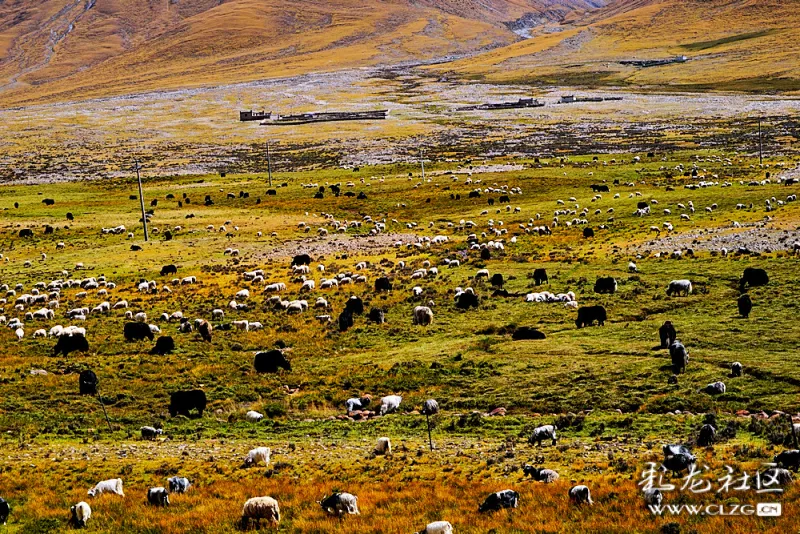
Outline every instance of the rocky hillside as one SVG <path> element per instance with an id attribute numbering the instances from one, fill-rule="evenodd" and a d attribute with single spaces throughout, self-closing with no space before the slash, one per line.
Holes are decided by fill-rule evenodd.
<path id="1" fill-rule="evenodd" d="M 177 87 L 235 82 L 350 67 L 424 60 L 477 52 L 513 43 L 521 38 L 513 28 L 559 23 L 566 16 L 598 6 L 602 0 L 320 0 L 164 0 L 10 0 L 0 4 L 0 98 L 5 104 L 67 99 Z"/>

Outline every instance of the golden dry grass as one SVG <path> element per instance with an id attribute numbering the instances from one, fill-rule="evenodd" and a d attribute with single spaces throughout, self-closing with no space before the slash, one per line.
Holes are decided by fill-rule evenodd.
<path id="1" fill-rule="evenodd" d="M 616 2 L 607 8 L 573 20 L 570 28 L 558 34 L 544 35 L 472 58 L 433 68 L 452 71 L 465 75 L 480 76 L 491 81 L 530 81 L 557 84 L 562 81 L 586 84 L 618 84 L 640 86 L 746 90 L 756 91 L 765 89 L 796 90 L 800 87 L 800 64 L 796 60 L 798 53 L 797 9 L 793 4 L 775 0 L 764 1 L 736 0 L 732 2 L 688 0 L 652 0 L 640 2 Z M 690 62 L 645 69 L 619 65 L 619 60 L 667 58 L 686 54 Z"/>
<path id="2" fill-rule="evenodd" d="M 12 25 L 0 35 L 0 41 L 8 55 L 0 64 L 0 78 L 7 82 L 2 98 L 5 105 L 39 102 L 45 99 L 71 100 L 167 88 L 212 85 L 287 76 L 305 73 L 437 57 L 511 42 L 517 38 L 501 26 L 399 1 L 392 2 L 339 0 L 331 2 L 308 0 L 299 2 L 239 0 L 212 6 L 210 2 L 191 2 L 188 9 L 171 3 L 120 2 L 101 4 L 84 13 L 74 10 L 62 15 L 55 12 L 56 2 L 47 2 L 38 8 L 33 23 Z M 70 20 L 76 20 L 73 32 L 53 45 L 50 31 L 63 36 Z"/>

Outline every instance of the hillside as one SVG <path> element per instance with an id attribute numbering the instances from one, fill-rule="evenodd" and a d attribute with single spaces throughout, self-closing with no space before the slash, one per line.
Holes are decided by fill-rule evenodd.
<path id="1" fill-rule="evenodd" d="M 558 22 L 576 9 L 582 11 L 602 4 L 597 0 L 508 0 L 476 1 L 335 0 L 331 1 L 185 0 L 155 3 L 143 0 L 73 0 L 65 6 L 64 0 L 17 0 L 0 5 L 0 98 L 5 104 L 74 99 L 168 88 L 220 84 L 294 75 L 308 72 L 440 58 L 449 55 L 470 53 L 509 44 L 521 38 L 508 27 L 516 22 L 516 27 Z"/>
<path id="2" fill-rule="evenodd" d="M 482 78 L 488 81 L 554 84 L 651 86 L 694 90 L 717 89 L 755 91 L 800 89 L 800 64 L 797 60 L 800 15 L 792 4 L 775 0 L 712 0 L 617 0 L 604 8 L 584 14 L 568 17 L 565 22 L 571 24 L 567 31 L 539 36 L 471 58 L 451 63 L 444 69 L 456 74 Z M 672 58 L 686 55 L 688 62 L 650 67 L 623 65 L 619 61 Z"/>

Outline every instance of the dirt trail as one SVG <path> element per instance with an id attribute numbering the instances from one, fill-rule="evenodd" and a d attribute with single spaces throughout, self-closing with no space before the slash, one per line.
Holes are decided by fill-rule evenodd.
<path id="1" fill-rule="evenodd" d="M 696 250 L 719 251 L 724 247 L 730 252 L 735 252 L 740 246 L 754 252 L 770 252 L 786 250 L 792 250 L 795 242 L 800 241 L 800 231 L 768 226 L 766 222 L 760 222 L 740 228 L 727 227 L 690 232 L 653 239 L 631 247 L 630 251 L 635 254 L 641 252 L 648 251 L 652 252 L 682 250 L 689 248 Z"/>
<path id="2" fill-rule="evenodd" d="M 308 254 L 313 258 L 344 252 L 352 254 L 374 254 L 392 247 L 396 242 L 401 241 L 405 244 L 417 242 L 417 235 L 410 233 L 386 233 L 372 236 L 368 235 L 334 235 L 322 237 L 315 236 L 287 242 L 267 252 L 256 256 L 258 260 L 268 260 L 288 258 L 298 254 Z"/>

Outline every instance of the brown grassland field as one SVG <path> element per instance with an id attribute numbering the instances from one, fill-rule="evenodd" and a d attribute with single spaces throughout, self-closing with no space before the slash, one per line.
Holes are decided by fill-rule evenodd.
<path id="1" fill-rule="evenodd" d="M 779 498 L 786 512 L 781 518 L 654 517 L 645 509 L 637 483 L 647 461 L 659 461 L 663 443 L 693 443 L 705 418 L 714 417 L 721 436 L 713 447 L 693 449 L 718 477 L 727 463 L 751 473 L 792 443 L 785 418 L 738 417 L 735 411 L 798 413 L 800 384 L 795 355 L 800 337 L 796 325 L 796 260 L 791 253 L 799 215 L 794 202 L 765 213 L 763 200 L 795 191 L 783 185 L 739 185 L 764 174 L 750 155 L 701 152 L 660 154 L 633 164 L 628 156 L 576 156 L 564 160 L 495 160 L 522 165 L 522 171 L 473 174 L 473 181 L 522 188 L 510 204 L 521 211 L 481 214 L 491 193 L 467 200 L 466 175 L 446 175 L 461 164 L 429 161 L 425 182 L 414 165 L 275 173 L 277 196 L 266 196 L 265 175 L 200 176 L 145 179 L 145 199 L 156 201 L 150 242 L 143 242 L 135 183 L 128 179 L 2 187 L 2 282 L 30 289 L 36 281 L 102 275 L 117 283 L 107 300 L 125 299 L 176 339 L 177 351 L 165 356 L 149 355 L 150 343 L 123 341 L 123 309 L 86 318 L 90 352 L 52 357 L 53 340 L 30 338 L 34 329 L 69 323 L 62 313 L 78 305 L 96 305 L 105 298 L 91 293 L 82 301 L 75 288 L 64 290 L 55 320 L 30 323 L 21 342 L 3 327 L 0 421 L 4 434 L 3 497 L 12 503 L 10 532 L 44 532 L 65 530 L 68 510 L 98 480 L 120 476 L 125 482 L 126 498 L 104 496 L 91 501 L 95 513 L 87 528 L 100 532 L 230 532 L 247 497 L 266 494 L 278 498 L 284 515 L 278 530 L 290 532 L 411 532 L 434 519 L 449 519 L 459 532 L 595 531 L 600 532 L 655 532 L 674 520 L 687 532 L 795 531 L 798 493 L 794 483 Z M 314 291 L 303 298 L 327 297 L 336 316 L 352 293 L 387 310 L 387 324 L 375 325 L 360 317 L 348 332 L 317 322 L 314 310 L 293 317 L 267 308 L 260 287 L 244 283 L 241 272 L 262 267 L 268 281 L 287 281 L 289 296 L 300 295 L 288 265 L 292 254 L 312 245 L 315 263 L 325 263 L 326 273 L 312 272 L 313 279 L 353 270 L 358 261 L 368 261 L 367 284 Z M 675 260 L 653 257 L 668 244 L 649 246 L 649 226 L 672 219 L 676 234 L 727 235 L 733 219 L 759 235 L 785 239 L 757 257 L 716 255 L 715 246 L 698 245 L 694 258 Z M 581 305 L 601 303 L 610 311 L 606 326 L 576 330 L 575 313 L 557 304 L 525 303 L 523 297 L 493 298 L 488 283 L 473 279 L 478 268 L 505 275 L 508 290 L 523 295 L 534 287 L 530 274 L 535 267 L 547 267 L 552 292 L 574 290 Z M 206 317 L 217 307 L 227 308 L 224 322 L 243 318 L 265 324 L 258 332 L 217 331 L 210 345 L 157 319 L 160 312 L 182 310 L 187 317 Z M 552 236 L 534 237 L 519 227 L 540 212 L 546 217 L 570 196 L 589 207 L 596 238 L 583 239 L 580 228 L 557 227 Z M 336 419 L 346 398 L 365 393 L 403 395 L 402 413 L 361 422 Z M 469 230 L 457 228 L 460 218 L 475 220 L 479 236 L 491 219 L 503 221 L 505 250 L 484 261 L 465 245 Z M 672 319 L 692 356 L 686 373 L 672 386 L 667 351 L 657 350 L 657 327 Z M 767 268 L 771 284 L 750 290 L 756 306 L 749 320 L 736 317 L 737 279 L 747 265 Z M 168 417 L 168 392 L 191 387 L 204 388 L 210 404 L 203 418 Z M 387 235 L 369 238 L 366 223 L 339 236 L 313 237 L 297 226 L 328 227 L 322 212 L 347 221 L 387 218 Z M 291 348 L 292 372 L 261 376 L 252 369 L 253 351 L 271 347 L 280 338 Z M 174 495 L 168 510 L 147 506 L 144 491 L 178 473 L 195 483 L 188 495 Z M 315 501 L 335 489 L 358 494 L 361 517 L 327 518 Z M 170 262 L 179 266 L 179 276 L 197 275 L 198 283 L 149 296 L 135 291 L 140 278 L 172 285 L 158 270 Z M 661 209 L 693 200 L 698 209 L 688 222 L 673 216 L 633 217 L 638 191 Z M 521 492 L 520 509 L 484 515 L 475 511 L 486 493 L 506 488 Z M 683 189 L 693 179 L 668 171 L 681 162 L 734 183 L 728 188 Z M 95 369 L 113 430 L 108 432 L 97 398 L 77 395 L 77 371 Z M 756 493 L 732 493 L 716 498 L 679 491 L 666 497 L 670 503 L 755 503 Z M 353 182 L 369 198 L 339 197 L 312 198 L 314 190 L 300 185 Z M 435 451 L 428 451 L 423 417 L 414 411 L 430 396 L 439 400 L 443 412 L 433 418 Z M 561 436 L 557 445 L 538 448 L 526 443 L 533 426 L 556 422 Z M 402 259 L 415 268 L 427 260 L 441 268 L 438 278 L 415 281 L 389 265 Z M 557 469 L 562 479 L 551 486 L 524 479 L 520 467 L 525 462 Z M 241 469 L 243 455 L 256 444 L 274 449 L 270 467 Z M 481 298 L 479 308 L 461 312 L 453 306 L 453 288 L 471 285 Z M 423 249 L 391 246 L 394 240 L 448 235 L 448 243 Z M 590 486 L 595 506 L 571 506 L 566 492 L 575 482 Z M 412 326 L 412 307 L 433 299 L 434 325 Z M 512 341 L 509 333 L 519 325 L 538 326 L 548 337 L 542 341 Z M 696 285 L 690 297 L 666 297 L 667 281 L 687 277 Z M 599 275 L 615 275 L 621 287 L 616 295 L 596 295 L 591 288 Z M 228 311 L 226 303 L 244 286 L 253 292 L 250 311 Z M 640 273 L 628 273 L 629 247 L 644 243 L 651 253 L 637 262 Z M 593 203 L 589 184 L 619 179 L 622 184 Z M 795 156 L 769 158 L 768 169 L 781 175 L 796 167 Z M 163 427 L 165 435 L 154 442 L 139 440 L 138 428 L 146 424 Z M 392 293 L 375 295 L 371 283 L 384 272 L 395 281 Z M 719 378 L 728 384 L 728 392 L 715 398 L 696 390 Z M 371 455 L 377 437 L 386 435 L 395 444 L 392 456 Z M 101 235 L 100 228 L 123 224 L 135 235 Z M 244 413 L 253 408 L 268 416 L 259 424 L 246 423 Z M 744 377 L 728 379 L 731 360 L 745 364 Z M 499 405 L 509 410 L 505 418 L 480 415 Z M 439 264 L 467 254 L 455 270 Z M 22 227 L 35 230 L 32 240 L 16 236 Z M 165 242 L 163 231 L 178 226 L 174 239 Z M 238 258 L 222 254 L 227 246 L 240 249 Z M 425 289 L 420 298 L 410 295 L 414 284 Z M 231 237 L 215 230 L 227 221 Z M 52 235 L 42 235 L 46 223 L 56 228 Z M 185 192 L 192 203 L 176 205 Z M 207 194 L 215 204 L 201 205 Z"/>
<path id="2" fill-rule="evenodd" d="M 798 475 L 778 493 L 718 490 L 727 466 L 752 476 L 782 451 L 799 448 L 790 422 L 800 424 L 799 307 L 800 191 L 798 17 L 794 3 L 776 0 L 336 1 L 181 0 L 0 2 L 0 286 L 0 403 L 0 495 L 12 509 L 0 533 L 39 534 L 70 531 L 69 506 L 86 499 L 94 512 L 85 530 L 100 533 L 234 533 L 247 498 L 269 494 L 280 502 L 281 522 L 261 530 L 292 533 L 409 534 L 436 520 L 450 521 L 457 533 L 588 532 L 690 534 L 800 533 Z M 664 444 L 687 444 L 713 490 L 664 492 L 665 503 L 679 505 L 782 503 L 781 517 L 652 514 L 645 505 L 640 481 L 649 461 L 660 465 Z M 280 112 L 389 110 L 389 119 L 275 127 L 237 121 L 239 109 Z M 603 305 L 609 316 L 604 325 L 576 329 L 577 311 L 560 303 L 526 302 L 538 268 L 547 269 L 551 293 L 574 292 L 580 306 Z M 37 283 L 104 276 L 115 288 L 62 288 L 53 319 L 25 318 L 43 305 L 15 306 Z M 151 355 L 154 342 L 124 340 L 125 311 L 141 312 L 176 344 L 170 355 Z M 398 412 L 362 420 L 345 415 L 345 400 L 364 395 L 404 397 Z M 687 368 L 674 381 L 669 352 L 659 347 L 658 328 L 669 319 L 691 354 Z M 86 327 L 89 350 L 53 356 L 56 338 L 33 333 L 71 324 Z M 170 393 L 202 388 L 209 402 L 203 416 L 169 415 Z M 146 490 L 185 475 L 193 485 L 164 508 L 147 505 Z M 738 314 L 739 280 L 747 267 L 766 269 L 770 283 L 746 289 L 754 304 L 748 319 Z M 357 494 L 360 516 L 334 517 L 316 503 L 335 490 Z M 285 343 L 292 370 L 257 374 L 253 355 Z M 285 282 L 282 299 L 307 299 L 310 309 L 294 315 L 269 305 L 265 284 Z M 519 508 L 479 514 L 485 496 L 505 488 L 520 492 Z M 176 312 L 214 323 L 212 342 L 159 317 Z M 539 98 L 546 106 L 502 111 L 460 110 L 461 105 Z M 352 295 L 363 299 L 366 312 L 343 332 L 336 320 Z M 122 477 L 126 496 L 86 497 L 97 481 Z M 124 300 L 129 306 L 71 321 L 68 310 Z M 312 255 L 309 293 L 289 266 L 294 254 Z M 99 396 L 78 394 L 78 374 L 90 368 L 99 376 Z M 268 466 L 242 467 L 246 452 L 261 445 L 273 450 Z M 554 469 L 561 478 L 549 485 L 523 475 L 523 464 Z M 558 426 L 557 444 L 529 442 L 533 429 L 550 423 Z M 152 212 L 146 241 L 133 160 L 142 162 L 143 206 Z M 462 311 L 454 305 L 456 288 L 474 288 L 479 305 Z M 590 487 L 594 505 L 571 504 L 567 491 L 579 483 Z M 623 61 L 685 56 L 688 61 L 641 68 Z M 365 275 L 366 282 L 321 289 L 323 278 Z M 508 28 L 534 15 L 539 21 L 525 40 Z M 442 410 L 431 418 L 432 451 L 422 404 L 432 397 Z M 595 280 L 609 275 L 618 281 L 615 294 L 595 293 Z M 668 296 L 670 280 L 690 279 L 691 295 Z M 546 339 L 513 340 L 512 333 L 521 326 L 537 328 Z M 430 304 L 433 324 L 413 325 L 412 310 Z M 616 99 L 561 105 L 556 100 L 568 94 Z M 697 443 L 703 424 L 717 428 L 713 445 Z M 506 297 L 477 272 L 503 275 Z M 243 288 L 250 290 L 246 311 L 228 305 Z M 225 329 L 241 319 L 263 324 L 259 330 Z M 154 441 L 140 438 L 145 424 L 164 430 Z M 374 454 L 377 439 L 391 438 L 391 454 Z M 384 309 L 386 323 L 369 322 L 366 311 Z M 390 277 L 393 291 L 376 293 L 374 282 Z M 25 323 L 22 339 L 6 324 L 16 317 Z M 727 384 L 722 395 L 702 391 L 716 380 Z M 414 270 L 430 265 L 439 272 L 412 280 Z M 263 141 L 272 141 L 270 185 Z M 263 269 L 264 281 L 248 282 L 243 273 Z M 154 280 L 158 291 L 139 292 L 139 282 Z M 260 423 L 247 422 L 250 409 L 265 414 Z M 650 205 L 650 215 L 635 216 L 640 201 Z M 735 361 L 743 363 L 743 376 L 730 375 Z M 552 225 L 552 235 L 538 235 L 540 225 Z M 159 273 L 173 263 L 178 275 Z M 330 307 L 313 309 L 318 296 Z"/>

